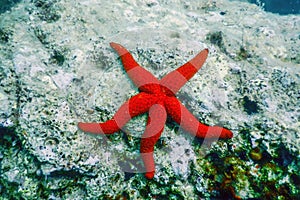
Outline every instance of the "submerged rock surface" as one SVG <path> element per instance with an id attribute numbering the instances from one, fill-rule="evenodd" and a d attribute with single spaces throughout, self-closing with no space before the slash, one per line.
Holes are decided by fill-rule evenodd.
<path id="1" fill-rule="evenodd" d="M 21 2 L 0 15 L 0 195 L 5 199 L 93 199 L 97 198 L 116 199 L 170 199 L 229 198 L 292 199 L 300 192 L 299 156 L 300 152 L 299 122 L 300 60 L 300 15 L 281 16 L 265 12 L 256 5 L 234 1 L 166 1 L 162 0 L 132 1 L 100 1 L 34 0 Z M 157 173 L 151 182 L 142 176 L 142 168 L 139 156 L 139 138 L 145 127 L 146 116 L 137 117 L 127 124 L 124 131 L 108 137 L 102 136 L 95 137 L 78 131 L 77 121 L 104 121 L 112 117 L 122 103 L 137 92 L 122 68 L 117 56 L 109 46 L 110 41 L 118 42 L 130 50 L 138 62 L 159 78 L 184 63 L 205 47 L 211 50 L 207 62 L 197 74 L 182 89 L 177 96 L 200 121 L 210 125 L 221 124 L 234 132 L 234 139 L 227 141 L 201 141 L 186 134 L 170 119 L 155 150 Z"/>

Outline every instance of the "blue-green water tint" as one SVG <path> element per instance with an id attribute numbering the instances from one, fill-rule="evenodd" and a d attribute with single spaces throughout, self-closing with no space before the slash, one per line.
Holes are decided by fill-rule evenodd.
<path id="1" fill-rule="evenodd" d="M 5 12 L 15 5 L 16 4 L 20 2 L 20 0 L 0 0 L 0 14 Z"/>
<path id="2" fill-rule="evenodd" d="M 254 3 L 258 5 L 263 5 L 264 10 L 268 12 L 277 13 L 281 15 L 296 14 L 300 14 L 300 0 L 250 0 L 251 3 Z"/>

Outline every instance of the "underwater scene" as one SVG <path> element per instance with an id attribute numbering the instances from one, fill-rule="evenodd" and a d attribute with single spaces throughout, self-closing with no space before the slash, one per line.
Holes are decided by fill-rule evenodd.
<path id="1" fill-rule="evenodd" d="M 300 0 L 109 0 L 0 0 L 0 200 L 66 200 L 153 200 L 229 200 L 240 199 L 263 200 L 300 200 Z"/>

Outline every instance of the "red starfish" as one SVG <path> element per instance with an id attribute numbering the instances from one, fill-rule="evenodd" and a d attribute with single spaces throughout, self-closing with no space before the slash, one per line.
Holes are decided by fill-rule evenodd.
<path id="1" fill-rule="evenodd" d="M 111 134 L 118 131 L 131 119 L 136 116 L 149 111 L 147 123 L 145 131 L 141 138 L 140 147 L 140 151 L 146 170 L 145 177 L 149 179 L 153 179 L 155 172 L 155 165 L 153 155 L 154 147 L 161 135 L 168 114 L 185 130 L 194 136 L 201 138 L 232 138 L 233 134 L 230 130 L 217 126 L 208 126 L 203 124 L 198 121 L 176 97 L 175 95 L 184 84 L 199 70 L 206 60 L 208 53 L 208 49 L 205 49 L 188 62 L 159 80 L 148 71 L 140 66 L 134 59 L 130 53 L 124 47 L 119 44 L 111 42 L 110 45 L 120 56 L 125 70 L 134 83 L 138 88 L 140 92 L 136 95 L 132 97 L 121 106 L 112 119 L 102 123 L 85 123 L 79 122 L 78 126 L 82 131 L 97 134 Z"/>

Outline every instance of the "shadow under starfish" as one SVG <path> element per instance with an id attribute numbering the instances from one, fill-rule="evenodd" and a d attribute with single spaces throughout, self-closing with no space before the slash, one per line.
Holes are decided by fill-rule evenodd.
<path id="1" fill-rule="evenodd" d="M 175 95 L 186 82 L 190 80 L 193 76 L 201 67 L 204 63 L 208 55 L 208 49 L 204 49 L 188 62 L 175 70 L 169 73 L 160 80 L 159 80 L 148 71 L 140 66 L 134 59 L 130 53 L 124 47 L 119 44 L 111 42 L 110 45 L 120 56 L 125 70 L 132 81 L 139 88 L 139 93 L 132 97 L 121 106 L 112 119 L 102 123 L 87 123 L 79 122 L 78 126 L 82 131 L 94 134 L 112 134 L 119 131 L 129 120 L 138 115 L 148 112 L 148 117 L 145 131 L 141 138 L 140 147 L 140 153 L 146 169 L 145 177 L 149 179 L 153 179 L 155 172 L 155 164 L 153 156 L 154 147 L 161 135 L 168 115 L 186 131 L 192 135 L 199 138 L 217 138 L 228 139 L 233 137 L 233 133 L 229 130 L 225 128 L 217 126 L 208 126 L 198 121 L 176 97 Z"/>

